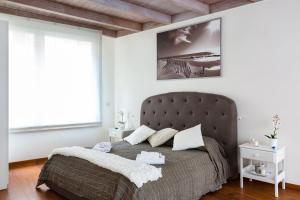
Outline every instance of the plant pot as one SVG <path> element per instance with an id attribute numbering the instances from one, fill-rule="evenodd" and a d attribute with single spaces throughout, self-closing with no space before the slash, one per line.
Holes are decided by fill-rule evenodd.
<path id="1" fill-rule="evenodd" d="M 271 147 L 274 149 L 277 149 L 278 143 L 278 139 L 270 139 L 271 143 Z"/>

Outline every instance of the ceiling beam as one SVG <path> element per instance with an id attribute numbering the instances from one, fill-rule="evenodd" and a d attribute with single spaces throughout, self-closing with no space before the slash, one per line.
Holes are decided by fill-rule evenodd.
<path id="1" fill-rule="evenodd" d="M 46 21 L 63 24 L 79 27 L 87 28 L 97 30 L 102 31 L 102 34 L 111 37 L 115 37 L 117 36 L 117 32 L 112 30 L 107 29 L 99 26 L 83 23 L 75 21 L 68 20 L 50 16 L 47 16 L 43 15 L 20 10 L 12 8 L 4 7 L 5 6 L 0 6 L 0 11 L 1 13 L 5 13 L 11 15 L 19 16 L 24 17 L 41 20 Z"/>
<path id="2" fill-rule="evenodd" d="M 144 23 L 143 26 L 143 30 L 147 30 L 162 26 L 162 24 L 153 22 L 146 22 L 148 23 Z"/>
<path id="3" fill-rule="evenodd" d="M 110 10 L 110 9 L 115 11 L 116 13 L 120 13 L 126 15 L 130 15 L 135 17 L 138 18 L 147 19 L 145 20 L 163 24 L 167 24 L 171 23 L 171 16 L 154 10 L 139 6 L 134 4 L 119 0 L 87 0 L 90 2 L 94 4 L 95 5 L 100 5 L 105 9 Z"/>
<path id="4" fill-rule="evenodd" d="M 211 11 L 209 12 L 216 12 L 239 6 L 257 2 L 262 0 L 226 0 L 222 1 L 215 1 L 217 2 L 212 4 L 212 8 L 210 8 Z M 172 18 L 172 23 L 174 23 L 187 20 L 205 15 L 207 15 L 205 13 L 203 14 L 193 11 L 187 11 L 185 12 L 173 15 Z M 157 23 L 150 22 L 148 23 L 144 23 L 143 26 L 143 30 L 146 30 L 158 27 L 162 25 Z M 181 1 L 177 3 L 179 7 L 179 3 L 186 3 L 186 1 Z M 170 0 L 174 2 L 176 0 Z"/>
<path id="5" fill-rule="evenodd" d="M 227 0 L 223 1 L 216 3 L 210 5 L 210 12 L 212 13 L 221 11 L 229 9 L 236 7 L 245 5 L 250 4 L 255 2 L 257 1 L 251 0 Z"/>
<path id="6" fill-rule="evenodd" d="M 84 9 L 63 4 L 47 0 L 4 0 L 5 3 L 9 5 L 16 5 L 22 7 L 33 9 L 36 9 L 37 11 L 41 11 L 54 14 L 61 16 L 73 17 L 74 19 L 78 19 L 80 20 L 98 24 L 101 25 L 110 26 L 116 28 L 125 29 L 130 31 L 137 32 L 142 30 L 142 24 L 128 20 L 117 17 L 110 16 L 91 11 Z"/>
<path id="7" fill-rule="evenodd" d="M 196 0 L 169 0 L 170 2 L 171 3 L 177 6 L 187 10 L 189 11 L 193 11 L 199 13 L 203 15 L 205 14 L 209 14 L 210 8 L 209 10 L 209 5 Z"/>
<path id="8" fill-rule="evenodd" d="M 172 23 L 174 23 L 190 19 L 201 16 L 201 14 L 195 12 L 189 11 L 187 12 L 185 12 L 177 14 L 172 16 Z"/>
<path id="9" fill-rule="evenodd" d="M 117 37 L 120 37 L 128 35 L 133 34 L 133 32 L 126 30 L 122 30 L 117 32 Z"/>
<path id="10" fill-rule="evenodd" d="M 240 6 L 258 2 L 263 0 L 226 0 L 222 1 L 217 1 L 217 2 L 210 5 L 210 13 L 212 13 L 228 9 Z M 172 23 L 174 23 L 190 19 L 204 15 L 206 14 L 200 14 L 193 11 L 187 11 L 189 12 L 185 12 L 177 14 L 172 16 Z"/>

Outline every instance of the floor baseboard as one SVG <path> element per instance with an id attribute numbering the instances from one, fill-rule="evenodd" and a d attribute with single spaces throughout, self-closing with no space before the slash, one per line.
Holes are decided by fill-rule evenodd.
<path id="1" fill-rule="evenodd" d="M 48 158 L 38 158 L 40 159 L 36 159 L 21 161 L 9 163 L 9 169 L 24 167 L 29 166 L 40 164 L 41 164 L 48 160 Z"/>

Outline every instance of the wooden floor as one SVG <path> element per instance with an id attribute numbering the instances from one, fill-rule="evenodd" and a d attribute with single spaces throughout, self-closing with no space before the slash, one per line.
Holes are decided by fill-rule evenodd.
<path id="1" fill-rule="evenodd" d="M 0 200 L 65 200 L 44 186 L 40 190 L 36 190 L 35 187 L 36 182 L 43 163 L 37 163 L 25 166 L 19 167 L 15 167 L 10 170 L 10 182 L 8 190 L 0 191 Z M 300 191 L 292 190 L 293 189 L 280 190 L 280 198 L 274 198 L 274 194 L 273 185 L 254 181 L 250 182 L 246 180 L 245 182 L 244 189 L 239 189 L 239 181 L 234 181 L 224 185 L 222 189 L 218 191 L 204 196 L 201 200 L 271 200 L 275 199 L 280 200 L 300 200 Z"/>

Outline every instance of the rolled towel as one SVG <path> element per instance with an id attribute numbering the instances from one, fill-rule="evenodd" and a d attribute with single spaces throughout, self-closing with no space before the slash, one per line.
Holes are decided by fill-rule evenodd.
<path id="1" fill-rule="evenodd" d="M 112 146 L 110 142 L 101 142 L 97 144 L 99 147 L 106 147 L 104 148 L 108 147 L 111 147 Z"/>
<path id="2" fill-rule="evenodd" d="M 107 153 L 110 152 L 110 151 L 112 147 L 111 143 L 109 142 L 101 142 L 97 144 L 92 148 L 95 150 L 96 150 Z"/>

